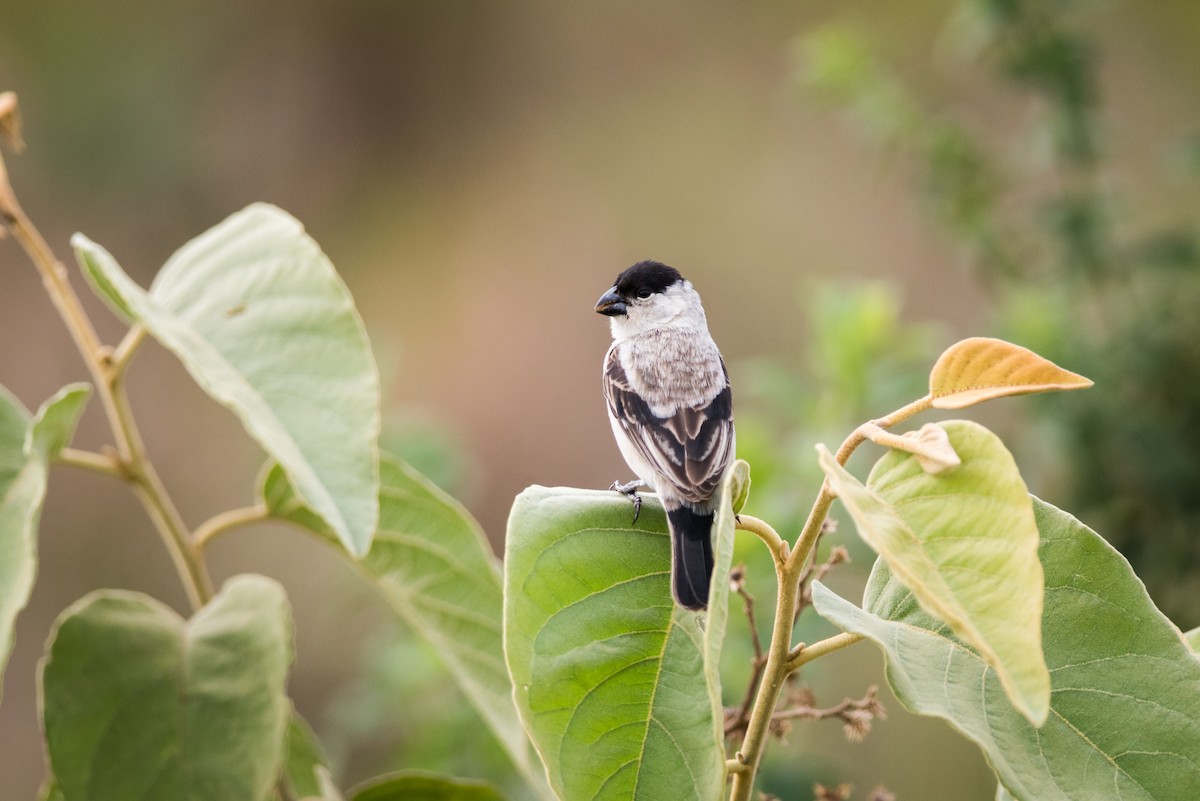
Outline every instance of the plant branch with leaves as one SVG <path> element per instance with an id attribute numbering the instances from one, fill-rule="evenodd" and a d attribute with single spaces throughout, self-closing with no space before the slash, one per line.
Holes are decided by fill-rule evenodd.
<path id="1" fill-rule="evenodd" d="M 530 486 L 512 504 L 503 567 L 466 509 L 410 467 L 379 449 L 379 381 L 362 321 L 328 257 L 288 213 L 260 203 L 236 213 L 176 251 L 146 290 L 135 283 L 105 249 L 78 233 L 71 241 L 87 284 L 130 328 L 115 348 L 101 344 L 63 268 L 18 204 L 0 160 L 0 216 L 42 276 L 47 292 L 83 356 L 92 384 L 68 384 L 33 413 L 0 388 L 0 668 L 11 650 L 14 624 L 36 581 L 37 524 L 52 463 L 66 464 L 118 479 L 132 487 L 159 531 L 194 609 L 186 620 L 152 597 L 120 590 L 96 590 L 63 611 L 50 633 L 38 685 L 49 772 L 43 797 L 54 801 L 343 798 L 314 733 L 294 710 L 286 691 L 294 635 L 286 591 L 276 582 L 251 572 L 212 587 L 204 560 L 211 542 L 265 522 L 282 523 L 330 546 L 432 650 L 509 757 L 521 796 L 568 801 L 752 798 L 768 743 L 798 720 L 840 719 L 847 736 L 859 740 L 884 713 L 874 690 L 824 707 L 796 678 L 805 666 L 867 640 L 884 650 L 891 689 L 909 710 L 944 718 L 982 749 L 997 775 L 999 798 L 1051 801 L 1119 796 L 1174 801 L 1200 783 L 1200 661 L 1178 629 L 1154 607 L 1129 565 L 1081 522 L 1030 495 L 1013 458 L 997 436 L 971 420 L 950 420 L 899 431 L 924 411 L 962 409 L 997 397 L 1090 387 L 1091 381 L 1005 340 L 972 338 L 949 347 L 931 368 L 927 394 L 853 429 L 835 452 L 817 447 L 823 479 L 806 519 L 793 534 L 749 513 L 750 466 L 737 460 L 722 481 L 713 528 L 714 576 L 705 613 L 678 608 L 670 594 L 670 547 L 664 510 L 651 495 L 634 521 L 626 498 L 610 491 Z M 150 338 L 175 355 L 202 390 L 234 413 L 267 456 L 250 501 L 188 527 L 146 455 L 126 394 L 125 376 Z M 350 790 L 352 801 L 422 797 L 499 801 L 489 784 L 402 767 Z M 819 557 L 835 500 L 846 509 L 860 536 L 878 555 L 860 605 L 839 597 L 823 581 L 848 553 L 840 544 Z M 732 562 L 738 530 L 768 551 L 777 581 L 770 637 L 759 640 L 760 606 Z M 740 603 L 751 629 L 751 677 L 728 710 L 720 667 L 731 608 Z M 105 407 L 115 445 L 94 453 L 70 447 L 76 422 L 93 390 Z M 812 611 L 842 631 L 812 643 L 793 642 L 799 618 Z M 845 469 L 850 455 L 869 441 L 885 450 L 864 482 Z M 0 94 L 0 132 L 19 142 L 15 97 Z M 820 797 L 850 797 L 840 785 Z"/>
<path id="2" fill-rule="evenodd" d="M 37 523 L 52 462 L 109 475 L 131 487 L 162 537 L 195 614 L 187 620 L 148 596 L 116 590 L 95 591 L 63 612 L 51 633 L 39 685 L 49 771 L 43 797 L 68 801 L 135 798 L 342 799 L 313 733 L 293 711 L 285 687 L 292 656 L 292 622 L 284 588 L 254 573 L 236 576 L 217 592 L 209 579 L 204 551 L 215 538 L 267 520 L 282 522 L 326 542 L 376 587 L 390 608 L 433 645 L 536 795 L 546 796 L 510 701 L 511 690 L 500 661 L 499 569 L 478 527 L 463 508 L 406 465 L 379 453 L 379 380 L 362 323 L 334 266 L 296 220 L 277 208 L 255 203 L 184 246 L 164 266 L 148 291 L 135 284 L 107 251 L 79 233 L 71 241 L 88 286 L 130 327 L 116 347 L 102 344 L 63 266 L 20 206 L 0 158 L 0 219 L 42 276 L 44 288 L 82 356 L 93 384 L 71 384 L 32 414 L 0 388 L 0 669 L 8 657 L 15 618 L 27 602 L 36 577 Z M 268 456 L 253 504 L 218 513 L 193 529 L 184 521 L 148 456 L 127 397 L 125 375 L 149 337 L 177 356 L 200 387 L 235 414 Z M 402 771 L 367 782 L 350 796 L 377 799 L 417 792 L 456 792 L 474 800 L 496 798 L 491 786 Z M 77 419 L 93 390 L 103 402 L 115 444 L 96 453 L 69 447 Z M 0 129 L 10 147 L 20 141 L 15 95 L 0 93 Z M 418 589 L 406 578 L 418 563 L 423 584 Z M 453 581 L 468 566 L 468 581 Z"/>

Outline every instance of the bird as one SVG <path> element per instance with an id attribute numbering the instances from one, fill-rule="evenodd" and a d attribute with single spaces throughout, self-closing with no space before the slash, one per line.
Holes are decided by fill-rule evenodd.
<path id="1" fill-rule="evenodd" d="M 644 487 L 656 492 L 666 512 L 672 545 L 671 583 L 674 600 L 685 609 L 704 610 L 707 604 L 714 561 L 711 533 L 718 503 L 718 486 L 736 451 L 732 391 L 723 359 L 708 329 L 706 315 L 698 292 L 676 269 L 656 261 L 640 261 L 622 272 L 595 304 L 595 311 L 608 317 L 613 340 L 603 362 L 602 381 L 610 423 L 621 454 L 637 478 L 627 483 L 616 482 L 609 488 L 626 494 L 633 500 L 635 524 L 642 502 L 636 490 Z"/>

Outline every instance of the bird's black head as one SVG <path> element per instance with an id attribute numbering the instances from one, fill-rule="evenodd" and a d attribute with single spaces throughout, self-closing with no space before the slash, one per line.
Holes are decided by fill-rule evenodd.
<path id="1" fill-rule="evenodd" d="M 612 288 L 602 296 L 594 310 L 609 317 L 627 314 L 628 304 L 636 299 L 644 300 L 656 293 L 661 293 L 677 282 L 682 280 L 682 276 L 676 269 L 656 261 L 640 261 L 617 275 Z"/>

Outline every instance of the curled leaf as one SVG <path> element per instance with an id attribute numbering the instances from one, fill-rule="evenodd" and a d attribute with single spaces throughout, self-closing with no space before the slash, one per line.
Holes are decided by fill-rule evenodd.
<path id="1" fill-rule="evenodd" d="M 930 378 L 930 392 L 933 407 L 943 409 L 959 409 L 999 397 L 1032 393 L 1087 388 L 1094 383 L 1085 377 L 1062 368 L 1028 349 L 999 339 L 979 337 L 972 337 L 954 344 L 941 355 L 933 367 Z"/>
<path id="2" fill-rule="evenodd" d="M 915 445 L 910 451 L 916 458 L 918 463 L 924 472 L 934 475 L 959 466 L 962 461 L 954 449 L 945 430 L 940 426 L 931 423 L 923 425 L 917 432 L 910 432 L 903 437 L 910 440 Z"/>
<path id="3" fill-rule="evenodd" d="M 961 465 L 961 460 L 955 451 L 944 429 L 934 424 L 926 424 L 919 430 L 898 435 L 872 423 L 867 423 L 860 430 L 869 440 L 883 446 L 914 455 L 922 469 L 928 474 L 935 475 Z"/>

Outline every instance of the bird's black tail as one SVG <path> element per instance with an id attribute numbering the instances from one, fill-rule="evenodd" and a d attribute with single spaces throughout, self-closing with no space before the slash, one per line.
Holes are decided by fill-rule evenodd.
<path id="1" fill-rule="evenodd" d="M 694 610 L 702 610 L 706 608 L 714 562 L 711 535 L 714 513 L 701 514 L 684 507 L 667 512 L 673 547 L 672 564 L 672 588 L 675 599 L 683 607 Z"/>

